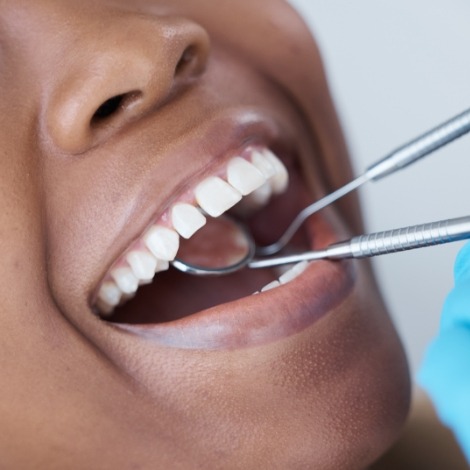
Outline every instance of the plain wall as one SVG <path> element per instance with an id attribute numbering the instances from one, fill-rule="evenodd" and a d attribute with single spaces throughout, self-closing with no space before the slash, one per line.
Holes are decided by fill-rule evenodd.
<path id="1" fill-rule="evenodd" d="M 305 18 L 312 28 L 322 50 L 333 94 L 349 146 L 357 174 L 395 148 L 454 115 L 470 107 L 470 2 L 462 0 L 392 0 L 387 1 L 371 0 L 292 0 L 304 13 Z M 470 134 L 409 168 L 380 182 L 370 183 L 360 191 L 369 232 L 470 214 L 468 199 L 470 192 L 467 183 L 470 172 Z M 426 346 L 437 332 L 442 304 L 453 283 L 452 273 L 455 256 L 462 243 L 375 258 L 374 265 L 383 293 L 408 353 L 413 372 L 417 370 Z"/>

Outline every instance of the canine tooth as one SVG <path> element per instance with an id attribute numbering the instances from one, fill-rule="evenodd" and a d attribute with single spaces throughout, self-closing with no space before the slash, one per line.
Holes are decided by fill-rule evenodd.
<path id="1" fill-rule="evenodd" d="M 206 224 L 206 219 L 202 213 L 197 208 L 190 204 L 184 203 L 176 203 L 171 210 L 171 218 L 174 229 L 184 238 L 189 239 L 192 235 Z"/>
<path id="2" fill-rule="evenodd" d="M 281 285 L 279 281 L 275 280 L 265 286 L 261 289 L 261 292 L 265 292 L 271 290 L 280 286 Z"/>
<path id="3" fill-rule="evenodd" d="M 114 307 L 118 305 L 122 296 L 122 292 L 116 284 L 112 281 L 108 281 L 103 283 L 103 284 L 100 288 L 98 295 L 98 300 L 112 307 Z"/>
<path id="4" fill-rule="evenodd" d="M 308 265 L 308 262 L 304 261 L 295 265 L 295 266 L 287 271 L 281 276 L 280 275 L 279 282 L 282 284 L 286 284 L 290 282 L 299 276 L 304 272 Z"/>
<path id="5" fill-rule="evenodd" d="M 140 285 L 140 281 L 151 281 L 154 277 L 157 266 L 157 259 L 151 254 L 147 252 L 139 250 L 134 250 L 127 254 L 126 258 L 134 274 L 138 279 Z"/>
<path id="6" fill-rule="evenodd" d="M 198 184 L 195 190 L 195 198 L 201 208 L 208 214 L 213 217 L 217 217 L 221 215 L 240 201 L 242 197 L 238 191 L 226 182 L 220 178 L 212 176 Z"/>
<path id="7" fill-rule="evenodd" d="M 158 259 L 166 261 L 173 261 L 179 248 L 179 236 L 177 232 L 171 229 L 159 225 L 155 225 L 144 235 L 144 243 L 154 256 Z"/>
<path id="8" fill-rule="evenodd" d="M 133 294 L 138 288 L 138 278 L 134 274 L 131 268 L 124 267 L 122 268 L 116 268 L 111 271 L 111 277 L 112 277 L 123 294 Z"/>
<path id="9" fill-rule="evenodd" d="M 272 162 L 264 155 L 260 151 L 256 150 L 251 154 L 251 159 L 254 166 L 264 175 L 267 180 L 276 174 L 276 169 Z"/>
<path id="10" fill-rule="evenodd" d="M 273 193 L 280 194 L 284 192 L 287 188 L 289 181 L 289 176 L 287 170 L 281 160 L 269 150 L 265 149 L 263 153 L 267 159 L 271 162 L 275 169 L 275 173 L 269 180 Z"/>
<path id="11" fill-rule="evenodd" d="M 251 163 L 240 157 L 234 157 L 229 162 L 227 166 L 227 182 L 236 189 L 243 195 L 248 195 L 261 186 L 266 182 L 266 179 L 260 171 Z"/>

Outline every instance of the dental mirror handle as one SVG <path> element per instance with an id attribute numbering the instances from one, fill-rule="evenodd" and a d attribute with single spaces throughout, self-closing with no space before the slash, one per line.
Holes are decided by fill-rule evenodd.
<path id="1" fill-rule="evenodd" d="M 470 109 L 469 109 L 429 131 L 392 152 L 382 159 L 367 168 L 365 172 L 360 176 L 321 199 L 308 206 L 301 211 L 278 241 L 270 245 L 257 248 L 256 253 L 260 256 L 266 256 L 274 254 L 281 250 L 291 239 L 306 219 L 310 216 L 368 182 L 378 180 L 408 166 L 469 132 L 470 128 Z"/>
<path id="2" fill-rule="evenodd" d="M 470 131 L 470 110 L 467 110 L 462 113 L 445 122 L 392 152 L 382 159 L 367 168 L 365 173 L 370 180 L 376 181 L 415 162 L 460 137 L 464 135 Z"/>
<path id="3" fill-rule="evenodd" d="M 354 237 L 349 240 L 331 245 L 323 250 L 306 252 L 300 254 L 259 260 L 255 259 L 247 266 L 256 269 L 297 263 L 303 261 L 309 261 L 323 259 L 364 258 L 404 251 L 430 246 L 464 240 L 470 237 L 470 216 L 451 219 L 380 232 Z"/>

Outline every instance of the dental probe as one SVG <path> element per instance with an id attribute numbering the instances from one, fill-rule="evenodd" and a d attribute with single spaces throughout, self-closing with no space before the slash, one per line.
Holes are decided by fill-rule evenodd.
<path id="1" fill-rule="evenodd" d="M 306 252 L 294 255 L 284 256 L 259 260 L 255 259 L 248 263 L 248 267 L 253 269 L 266 268 L 305 261 L 325 259 L 364 258 L 404 251 L 435 245 L 459 241 L 470 238 L 470 216 L 429 223 L 353 237 L 349 240 L 333 244 L 322 250 Z"/>
<path id="2" fill-rule="evenodd" d="M 369 181 L 377 181 L 413 163 L 462 136 L 470 131 L 470 109 L 469 109 L 393 151 L 385 157 L 367 168 L 365 172 L 357 178 L 321 199 L 306 207 L 299 213 L 285 232 L 274 244 L 256 248 L 256 256 L 268 256 L 276 253 L 286 246 L 302 224 L 305 219 L 356 189 Z"/>

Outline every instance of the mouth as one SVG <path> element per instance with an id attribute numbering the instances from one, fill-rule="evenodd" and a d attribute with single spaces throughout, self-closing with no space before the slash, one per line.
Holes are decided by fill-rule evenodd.
<path id="1" fill-rule="evenodd" d="M 273 341 L 301 331 L 338 305 L 349 293 L 354 283 L 352 265 L 348 262 L 321 261 L 280 268 L 257 270 L 244 269 L 229 275 L 208 278 L 191 276 L 175 270 L 170 263 L 181 253 L 203 245 L 216 255 L 224 252 L 226 241 L 221 233 L 210 231 L 214 221 L 227 214 L 243 222 L 259 246 L 275 242 L 299 211 L 313 201 L 313 195 L 300 160 L 294 152 L 286 151 L 285 146 L 250 140 L 225 155 L 201 177 L 174 197 L 166 209 L 155 217 L 113 262 L 90 297 L 91 310 L 110 326 L 160 344 L 179 348 L 228 349 L 250 346 Z M 296 252 L 321 248 L 339 239 L 333 223 L 326 215 L 315 215 L 305 222 L 287 249 Z"/>

